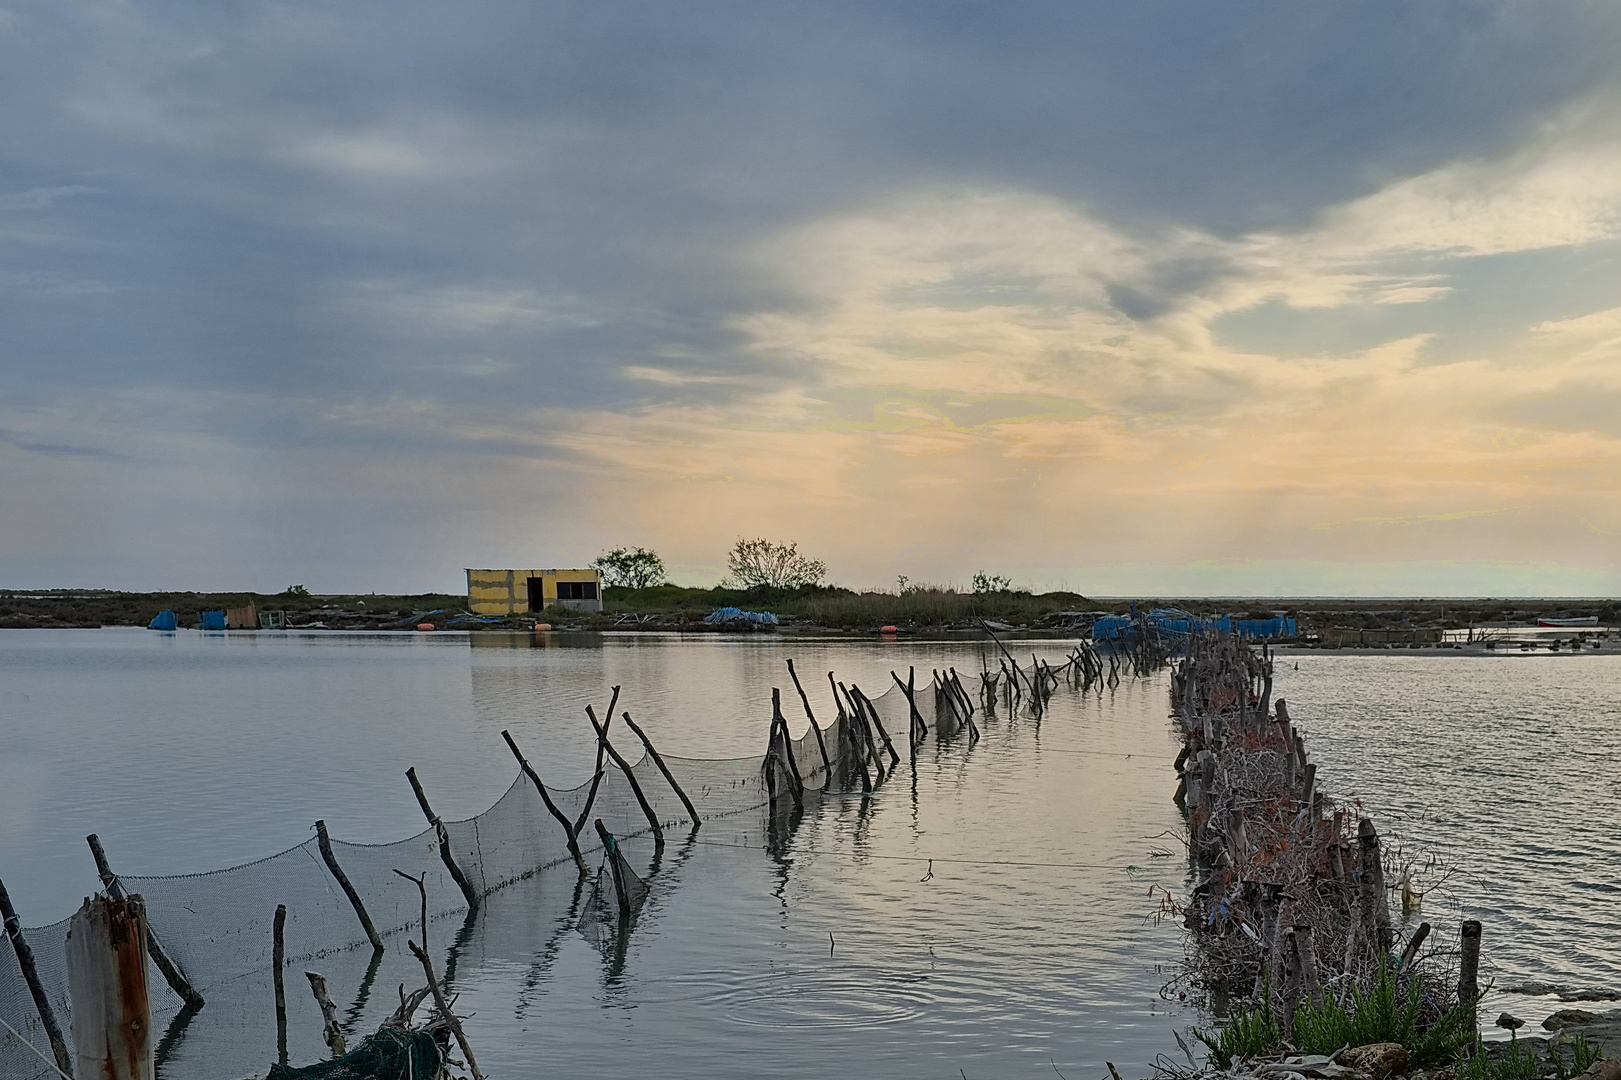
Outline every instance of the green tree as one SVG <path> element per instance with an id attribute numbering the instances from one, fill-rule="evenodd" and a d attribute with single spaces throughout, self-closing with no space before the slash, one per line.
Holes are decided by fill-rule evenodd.
<path id="1" fill-rule="evenodd" d="M 666 583 L 666 570 L 661 559 L 654 551 L 641 547 L 613 549 L 598 557 L 591 565 L 600 571 L 608 585 L 639 589 Z"/>
<path id="2" fill-rule="evenodd" d="M 983 572 L 977 572 L 973 575 L 972 584 L 972 591 L 977 594 L 1008 592 L 1011 588 L 1011 579 L 1001 575 L 988 575 Z"/>
<path id="3" fill-rule="evenodd" d="M 751 540 L 739 539 L 728 554 L 728 582 L 735 587 L 745 589 L 760 586 L 775 588 L 798 588 L 816 585 L 825 577 L 827 570 L 825 563 L 800 554 L 795 543 L 777 543 L 761 538 Z"/>

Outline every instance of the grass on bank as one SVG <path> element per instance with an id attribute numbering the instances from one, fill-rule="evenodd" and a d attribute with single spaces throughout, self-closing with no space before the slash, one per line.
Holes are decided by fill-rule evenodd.
<path id="1" fill-rule="evenodd" d="M 1193 1035 L 1208 1047 L 1210 1064 L 1225 1071 L 1237 1063 L 1276 1054 L 1287 1046 L 1297 1053 L 1331 1055 L 1344 1048 L 1396 1042 L 1406 1048 L 1413 1069 L 1456 1065 L 1458 1080 L 1571 1080 L 1603 1056 L 1603 1049 L 1578 1033 L 1571 1042 L 1568 1059 L 1557 1044 L 1549 1044 L 1544 1055 L 1532 1043 L 1515 1041 L 1506 1049 L 1488 1050 L 1476 1033 L 1476 1002 L 1458 1002 L 1426 1024 L 1421 1018 L 1422 993 L 1402 984 L 1393 968 L 1386 965 L 1368 988 L 1354 987 L 1348 1003 L 1325 994 L 1320 1000 L 1301 1002 L 1286 1040 L 1272 1008 L 1258 1001 L 1237 1009 L 1216 1032 L 1193 1029 Z"/>
<path id="2" fill-rule="evenodd" d="M 641 589 L 607 588 L 604 592 L 604 612 L 682 617 L 696 622 L 722 606 L 768 611 L 791 620 L 839 629 L 868 629 L 890 624 L 902 627 L 967 626 L 982 618 L 1027 626 L 1057 620 L 1064 613 L 1101 610 L 1099 603 L 1072 592 L 1031 593 L 1014 591 L 967 593 L 938 588 L 912 588 L 896 593 L 861 592 L 835 587 L 816 587 L 788 590 L 761 588 L 742 590 L 664 585 Z"/>

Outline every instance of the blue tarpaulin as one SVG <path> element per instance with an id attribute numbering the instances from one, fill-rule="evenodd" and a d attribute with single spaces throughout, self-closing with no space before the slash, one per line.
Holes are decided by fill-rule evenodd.
<path id="1" fill-rule="evenodd" d="M 1154 626 L 1161 635 L 1180 636 L 1197 631 L 1236 632 L 1242 637 L 1254 639 L 1293 637 L 1297 635 L 1297 624 L 1294 618 L 1278 617 L 1263 620 L 1235 619 L 1229 615 L 1201 619 L 1181 610 L 1161 608 L 1150 611 L 1144 621 Z M 1110 615 L 1098 618 L 1092 626 L 1093 641 L 1109 641 L 1122 640 L 1132 633 L 1133 619 L 1127 616 Z"/>
<path id="2" fill-rule="evenodd" d="M 198 618 L 198 625 L 200 630 L 225 630 L 227 626 L 226 614 L 224 610 L 199 611 Z"/>
<path id="3" fill-rule="evenodd" d="M 777 625 L 779 621 L 775 614 L 767 612 L 752 612 L 733 607 L 722 607 L 704 619 L 705 623 L 714 624 L 745 622 L 757 625 Z"/>
<path id="4" fill-rule="evenodd" d="M 149 624 L 148 629 L 164 631 L 174 631 L 177 627 L 177 619 L 175 614 L 172 610 L 164 609 L 153 618 Z"/>

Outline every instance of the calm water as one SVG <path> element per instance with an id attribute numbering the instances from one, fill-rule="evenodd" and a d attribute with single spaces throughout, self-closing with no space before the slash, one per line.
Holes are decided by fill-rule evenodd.
<path id="1" fill-rule="evenodd" d="M 464 933 L 454 977 L 482 1065 L 491 1075 L 621 1076 L 633 1071 L 676 1077 L 812 1075 L 856 1067 L 899 1077 L 1000 1076 L 1103 1075 L 1105 1057 L 1140 1072 L 1188 1016 L 1159 995 L 1180 946 L 1175 927 L 1154 925 L 1149 885 L 1181 886 L 1173 806 L 1165 686 L 1157 679 L 1088 698 L 1061 694 L 1044 720 L 990 720 L 977 747 L 932 748 L 870 801 L 830 799 L 809 816 L 780 860 L 730 823 L 703 829 L 694 845 L 671 844 L 655 877 L 656 891 L 623 956 L 607 954 L 568 927 L 573 875 L 549 872 L 500 894 Z M 979 669 L 979 645 L 818 643 L 777 639 L 555 638 L 552 645 L 451 636 L 204 635 L 110 631 L 0 632 L 0 870 L 30 925 L 61 918 L 96 885 L 83 834 L 100 832 L 116 868 L 128 873 L 190 873 L 259 857 L 304 839 L 318 816 L 345 840 L 393 840 L 421 829 L 421 817 L 401 772 L 415 764 L 442 815 L 456 818 L 487 808 L 515 774 L 498 732 L 508 727 L 548 777 L 565 786 L 587 778 L 594 746 L 582 710 L 621 682 L 627 707 L 667 752 L 706 757 L 759 754 L 768 727 L 770 686 L 787 686 L 783 658 L 794 656 L 819 709 L 831 714 L 825 671 L 881 693 L 894 667 Z M 208 1076 L 208 1046 L 262 1044 L 265 1064 L 274 1052 L 271 1020 L 224 1032 L 206 1008 L 170 1059 L 170 1076 Z M 312 1003 L 292 994 L 293 1027 L 310 1038 L 319 1026 Z M 652 845 L 630 843 L 631 854 L 647 866 Z"/>
<path id="2" fill-rule="evenodd" d="M 570 927 L 573 876 L 548 873 L 499 894 L 463 936 L 454 978 L 485 1070 L 494 1075 L 616 1076 L 653 1069 L 668 1077 L 815 1075 L 850 1067 L 901 1077 L 1101 1075 L 1105 1057 L 1138 1074 L 1193 1017 L 1158 994 L 1181 948 L 1175 927 L 1154 925 L 1149 885 L 1182 887 L 1174 814 L 1164 684 L 1157 679 L 1089 699 L 1060 694 L 1044 721 L 992 720 L 977 748 L 932 750 L 871 800 L 830 800 L 808 817 L 782 860 L 730 826 L 665 851 L 650 904 L 623 956 L 605 954 Z M 979 646 L 635 637 L 531 640 L 428 636 L 156 634 L 113 631 L 0 631 L 0 872 L 30 925 L 59 919 L 96 885 L 83 834 L 100 832 L 117 867 L 132 874 L 204 871 L 264 855 L 303 839 L 317 816 L 345 839 L 382 842 L 416 832 L 422 820 L 401 772 L 415 764 L 445 817 L 484 810 L 515 774 L 498 734 L 509 727 L 546 774 L 564 786 L 587 777 L 593 747 L 582 709 L 622 682 L 623 703 L 669 752 L 708 758 L 759 753 L 772 685 L 785 686 L 784 656 L 794 656 L 820 709 L 832 712 L 822 675 L 831 667 L 876 695 L 906 663 L 978 670 Z M 1423 911 L 1445 935 L 1465 916 L 1486 922 L 1485 964 L 1500 989 L 1532 977 L 1576 989 L 1621 988 L 1621 844 L 1614 790 L 1621 773 L 1621 657 L 1304 656 L 1280 662 L 1279 688 L 1307 736 L 1326 791 L 1360 799 L 1394 843 L 1442 857 L 1453 872 Z M 206 1009 L 168 1067 L 171 1077 L 208 1076 L 207 1049 L 227 1039 L 270 1061 L 268 1016 L 236 1032 L 211 1030 Z M 319 1025 L 313 1005 L 293 994 L 293 1024 L 308 1045 Z M 1498 994 L 1502 1005 L 1534 1021 L 1558 1003 Z M 644 866 L 652 847 L 629 844 Z"/>
<path id="3" fill-rule="evenodd" d="M 1326 792 L 1361 799 L 1384 832 L 1418 855 L 1440 855 L 1452 875 L 1427 902 L 1421 916 L 1453 936 L 1462 917 L 1483 921 L 1483 971 L 1496 981 L 1484 1013 L 1494 1016 L 1503 1008 L 1535 1023 L 1560 1006 L 1559 1000 L 1501 993 L 1530 979 L 1576 990 L 1609 990 L 1621 996 L 1621 665 L 1621 656 L 1523 655 L 1481 657 L 1394 653 L 1382 656 L 1300 655 L 1281 659 L 1278 684 L 1307 738 Z"/>

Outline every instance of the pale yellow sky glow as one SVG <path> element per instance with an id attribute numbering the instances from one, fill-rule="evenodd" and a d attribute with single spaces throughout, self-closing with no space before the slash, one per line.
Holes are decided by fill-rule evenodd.
<path id="1" fill-rule="evenodd" d="M 456 591 L 465 566 L 577 565 L 622 544 L 657 548 L 682 583 L 714 583 L 738 537 L 796 540 L 850 587 L 967 583 L 977 570 L 1098 595 L 1621 594 L 1621 9 L 1609 4 L 1027 4 L 1016 19 L 961 5 L 699 8 L 493 4 L 459 15 L 421 3 L 164 6 L 43 5 L 0 35 L 0 146 L 0 462 L 0 585 Z"/>
<path id="2" fill-rule="evenodd" d="M 1143 588 L 1154 572 L 1210 560 L 1278 559 L 1281 565 L 1345 563 L 1356 591 L 1411 591 L 1422 567 L 1442 565 L 1436 590 L 1495 575 L 1528 590 L 1580 591 L 1615 581 L 1621 525 L 1621 306 L 1524 326 L 1474 356 L 1433 359 L 1424 333 L 1354 351 L 1285 356 L 1226 347 L 1211 327 L 1220 316 L 1281 297 L 1298 309 L 1427 303 L 1448 293 L 1448 271 L 1460 261 L 1612 240 L 1621 221 L 1621 143 L 1565 120 L 1499 160 L 1448 166 L 1331 210 L 1301 232 L 1221 238 L 1184 231 L 1129 238 L 1075 205 L 1009 191 L 920 190 L 762 242 L 759 265 L 791 282 L 800 303 L 739 320 L 759 357 L 794 374 L 784 385 L 719 406 L 658 405 L 562 436 L 597 469 L 596 478 L 698 576 L 738 531 L 793 537 L 830 558 L 842 579 L 881 584 L 896 574 L 959 582 L 981 564 L 1052 584 L 1110 593 L 1110 571 Z M 1110 295 L 1186 266 L 1206 267 L 1203 285 L 1167 294 L 1162 309 L 1130 317 Z M 1193 573 L 1215 591 L 1267 591 L 1252 565 Z M 654 383 L 679 382 L 676 373 L 644 368 L 631 374 Z"/>

